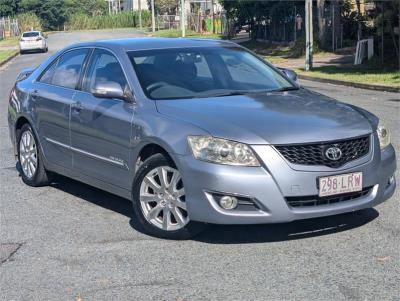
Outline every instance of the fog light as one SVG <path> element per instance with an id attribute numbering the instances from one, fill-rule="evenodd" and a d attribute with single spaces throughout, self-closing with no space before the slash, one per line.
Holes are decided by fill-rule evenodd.
<path id="1" fill-rule="evenodd" d="M 230 196 L 224 196 L 220 198 L 219 202 L 220 206 L 224 209 L 231 210 L 237 207 L 238 202 L 236 197 Z"/>

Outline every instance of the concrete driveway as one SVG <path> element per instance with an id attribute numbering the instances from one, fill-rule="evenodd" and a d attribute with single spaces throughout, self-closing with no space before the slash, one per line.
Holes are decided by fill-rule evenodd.
<path id="1" fill-rule="evenodd" d="M 60 176 L 50 187 L 32 188 L 23 184 L 15 168 L 6 118 L 8 95 L 19 69 L 37 64 L 50 54 L 29 54 L 19 56 L 0 70 L 0 260 L 0 295 L 2 300 L 77 300 L 79 296 L 83 300 L 399 300 L 400 256 L 399 189 L 390 200 L 373 209 L 332 217 L 302 221 L 286 224 L 247 226 L 211 226 L 206 232 L 190 241 L 167 241 L 146 236 L 135 230 L 135 223 L 131 219 L 131 205 L 129 201 Z M 384 119 L 392 131 L 394 145 L 400 155 L 399 94 L 377 92 L 303 81 L 303 85 L 319 92 L 368 109 Z M 49 38 L 49 48 L 51 52 L 69 43 L 92 39 L 141 35 L 138 31 L 114 30 L 52 34 Z"/>

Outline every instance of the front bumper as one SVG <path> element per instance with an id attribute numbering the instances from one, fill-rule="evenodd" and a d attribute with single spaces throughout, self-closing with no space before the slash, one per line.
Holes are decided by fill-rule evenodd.
<path id="1" fill-rule="evenodd" d="M 217 224 L 243 224 L 276 223 L 339 214 L 373 207 L 391 197 L 395 191 L 396 181 L 389 183 L 389 179 L 393 176 L 396 169 L 396 161 L 394 147 L 390 145 L 381 151 L 376 137 L 371 142 L 374 150 L 379 150 L 378 152 L 372 151 L 362 159 L 354 161 L 338 169 L 323 167 L 302 168 L 301 166 L 291 166 L 272 146 L 264 145 L 251 146 L 263 163 L 263 167 L 242 167 L 214 164 L 196 160 L 191 155 L 179 156 L 177 164 L 182 173 L 185 187 L 188 213 L 191 220 Z M 371 187 L 370 191 L 365 195 L 359 198 L 328 205 L 324 205 L 304 207 L 290 207 L 286 201 L 285 197 L 308 196 L 318 195 L 317 179 L 322 176 L 341 174 L 354 172 L 363 172 L 363 187 Z M 250 197 L 259 206 L 253 210 L 225 210 L 220 207 L 211 196 L 210 192 Z"/>

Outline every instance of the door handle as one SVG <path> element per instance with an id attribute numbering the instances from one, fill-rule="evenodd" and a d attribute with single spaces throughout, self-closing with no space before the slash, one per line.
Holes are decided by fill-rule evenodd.
<path id="1" fill-rule="evenodd" d="M 35 90 L 31 92 L 31 95 L 32 99 L 36 100 L 35 99 L 39 96 L 39 91 L 35 89 Z"/>
<path id="2" fill-rule="evenodd" d="M 72 108 L 75 112 L 79 113 L 83 108 L 84 110 L 84 107 L 81 102 L 77 101 L 79 102 L 76 102 L 72 104 Z"/>

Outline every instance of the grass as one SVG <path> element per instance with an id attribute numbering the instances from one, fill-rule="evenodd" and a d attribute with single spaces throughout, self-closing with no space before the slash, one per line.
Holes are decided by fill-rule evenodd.
<path id="1" fill-rule="evenodd" d="M 3 47 L 17 46 L 18 44 L 19 38 L 20 38 L 18 35 L 17 37 L 5 38 L 7 39 L 0 40 L 0 48 Z"/>
<path id="2" fill-rule="evenodd" d="M 287 58 L 276 56 L 272 56 L 268 55 L 263 57 L 269 62 L 273 64 L 278 64 L 287 62 L 288 60 Z"/>
<path id="3" fill-rule="evenodd" d="M 378 85 L 392 87 L 400 87 L 400 72 L 397 70 L 389 70 L 385 69 L 381 70 L 380 69 L 367 64 L 368 65 L 352 65 L 348 65 L 330 66 L 325 66 L 313 68 L 311 71 L 306 71 L 303 69 L 296 69 L 297 74 L 320 78 L 338 80 L 357 83 Z"/>
<path id="4" fill-rule="evenodd" d="M 290 57 L 291 55 L 291 48 L 288 46 L 280 45 L 276 45 L 271 43 L 259 42 L 255 40 L 250 40 L 239 44 L 261 55 L 262 55 L 270 57 Z"/>
<path id="5" fill-rule="evenodd" d="M 174 38 L 181 37 L 181 30 L 160 30 L 155 32 L 151 32 L 147 33 L 151 36 L 158 37 L 163 37 Z M 222 39 L 222 35 L 218 34 L 208 33 L 199 34 L 198 32 L 187 30 L 186 33 L 186 37 L 197 38 L 221 39 Z"/>
<path id="6" fill-rule="evenodd" d="M 10 49 L 12 50 L 0 50 L 0 64 L 2 63 L 8 59 L 13 56 L 17 53 L 18 53 L 18 50 L 14 50 Z"/>

